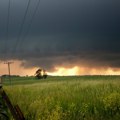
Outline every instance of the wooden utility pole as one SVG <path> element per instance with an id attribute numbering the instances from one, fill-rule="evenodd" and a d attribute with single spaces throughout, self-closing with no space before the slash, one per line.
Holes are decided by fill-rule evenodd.
<path id="1" fill-rule="evenodd" d="M 8 71 L 10 84 L 11 84 L 11 76 L 10 65 L 14 62 L 6 62 L 3 64 L 7 64 L 8 66 Z"/>

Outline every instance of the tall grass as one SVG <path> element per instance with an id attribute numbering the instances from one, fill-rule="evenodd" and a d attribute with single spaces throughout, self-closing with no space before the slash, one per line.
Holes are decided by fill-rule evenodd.
<path id="1" fill-rule="evenodd" d="M 95 77 L 91 76 L 86 76 L 88 77 L 56 77 L 50 78 L 47 80 L 38 81 L 34 80 L 35 81 L 30 84 L 16 84 L 12 86 L 5 86 L 4 88 L 8 94 L 11 100 L 14 104 L 18 104 L 22 110 L 27 120 L 119 120 L 120 118 L 120 82 L 119 77 L 114 77 L 110 76 L 106 77 L 99 76 Z"/>

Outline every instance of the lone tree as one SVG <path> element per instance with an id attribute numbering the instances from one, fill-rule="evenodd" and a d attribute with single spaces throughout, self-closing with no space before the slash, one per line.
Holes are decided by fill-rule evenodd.
<path id="1" fill-rule="evenodd" d="M 47 74 L 46 70 L 39 68 L 36 72 L 35 74 L 36 78 L 40 79 L 44 78 L 42 79 L 45 79 L 47 78 Z"/>
<path id="2" fill-rule="evenodd" d="M 42 77 L 42 69 L 38 69 L 35 74 L 35 76 L 39 79 L 43 78 Z"/>

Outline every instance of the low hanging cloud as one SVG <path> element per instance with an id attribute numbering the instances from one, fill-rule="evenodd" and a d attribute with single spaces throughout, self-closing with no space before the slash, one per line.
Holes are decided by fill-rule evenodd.
<path id="1" fill-rule="evenodd" d="M 67 68 L 77 66 L 81 67 L 82 66 L 92 68 L 108 68 L 110 67 L 117 71 L 120 66 L 120 15 L 119 13 L 120 9 L 119 4 L 120 2 L 116 0 L 115 1 L 109 0 L 104 1 L 94 0 L 84 0 L 86 1 L 80 0 L 66 0 L 62 1 L 50 0 L 52 1 L 47 0 L 41 1 L 39 8 L 34 18 L 30 28 L 27 35 L 26 34 L 33 12 L 35 9 L 35 5 L 37 4 L 37 0 L 31 3 L 30 7 L 28 11 L 24 26 L 20 37 L 18 36 L 27 3 L 27 1 L 21 0 L 22 1 L 17 0 L 16 2 L 12 2 L 11 4 L 8 38 L 8 40 L 6 36 L 6 25 L 7 11 L 6 13 L 7 2 L 2 0 L 0 3 L 0 14 L 1 18 L 0 23 L 0 60 L 4 61 L 5 60 L 18 60 L 22 61 L 21 67 L 22 66 L 26 68 L 42 67 L 50 71 L 54 71 L 56 66 L 63 66 Z"/>
<path id="2" fill-rule="evenodd" d="M 119 71 L 120 65 L 120 61 L 119 63 L 120 57 L 120 55 L 118 54 L 112 54 L 111 52 L 109 55 L 107 51 L 107 53 L 103 52 L 83 52 L 78 54 L 76 53 L 77 54 L 73 53 L 75 54 L 67 53 L 65 56 L 65 54 L 61 56 L 62 55 L 55 56 L 57 55 L 53 56 L 55 55 L 49 56 L 42 56 L 38 58 L 34 58 L 36 57 L 26 59 L 21 65 L 25 67 L 26 68 L 30 68 L 35 66 L 37 67 L 41 67 L 47 69 L 47 70 L 53 72 L 51 71 L 55 71 L 56 67 L 60 67 L 71 68 L 75 66 L 81 67 L 92 68 L 90 69 L 94 68 L 98 69 L 102 68 L 104 69 L 111 68 L 117 71 L 118 69 Z"/>

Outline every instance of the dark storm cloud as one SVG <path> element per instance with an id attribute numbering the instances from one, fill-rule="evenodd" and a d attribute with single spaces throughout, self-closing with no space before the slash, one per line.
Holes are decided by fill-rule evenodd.
<path id="1" fill-rule="evenodd" d="M 114 67 L 112 68 L 120 67 L 120 13 L 119 15 L 120 7 L 119 8 L 120 3 L 119 0 L 73 0 L 41 0 L 39 8 L 35 16 L 31 26 L 29 30 L 29 34 L 26 35 L 27 29 L 34 10 L 38 0 L 31 0 L 30 8 L 28 12 L 24 26 L 22 31 L 21 38 L 17 46 L 17 50 L 15 50 L 15 47 L 18 35 L 28 0 L 11 0 L 11 6 L 9 26 L 9 38 L 10 39 L 6 40 L 6 25 L 8 0 L 1 0 L 0 5 L 0 56 L 2 60 L 6 51 L 7 59 L 16 59 L 28 61 L 21 64 L 26 67 L 41 66 L 51 69 L 58 65 L 60 66 L 64 65 L 65 66 L 74 66 L 75 64 L 80 65 L 85 65 L 90 67 L 93 66 L 97 67 L 101 66 L 106 67 Z M 5 43 L 7 47 L 6 46 L 7 50 L 5 50 Z"/>

